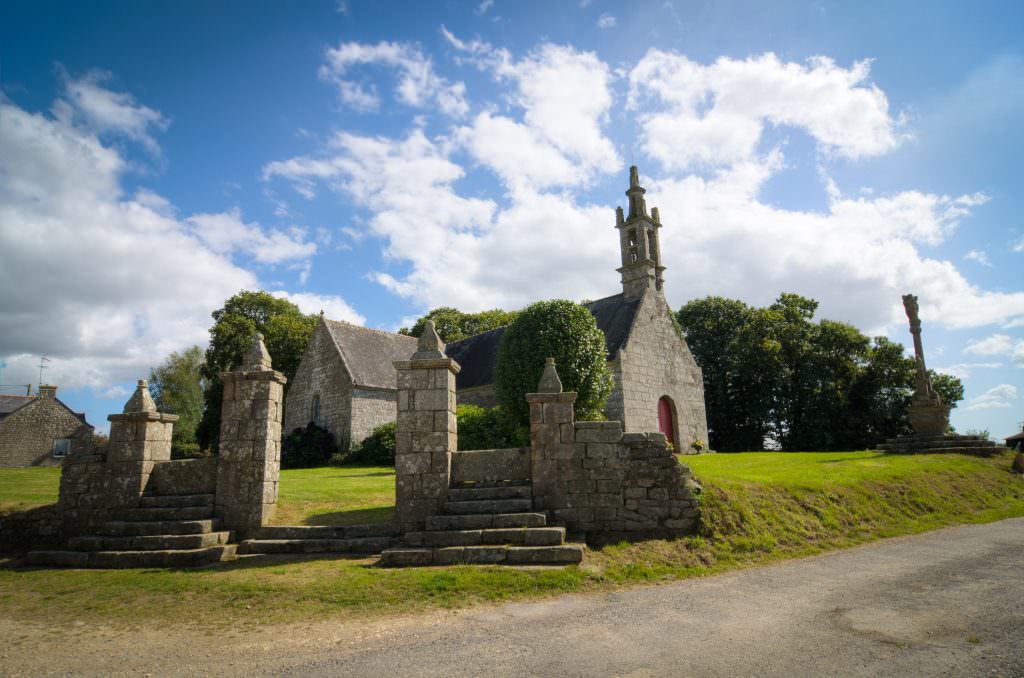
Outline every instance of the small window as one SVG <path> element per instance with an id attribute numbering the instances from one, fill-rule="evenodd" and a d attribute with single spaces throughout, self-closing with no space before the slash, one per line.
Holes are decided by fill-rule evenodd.
<path id="1" fill-rule="evenodd" d="M 54 439 L 52 452 L 53 458 L 64 458 L 69 454 L 71 445 L 71 439 Z"/>
<path id="2" fill-rule="evenodd" d="M 311 422 L 319 426 L 322 425 L 321 416 L 321 409 L 320 396 L 316 394 L 313 399 L 311 410 Z"/>

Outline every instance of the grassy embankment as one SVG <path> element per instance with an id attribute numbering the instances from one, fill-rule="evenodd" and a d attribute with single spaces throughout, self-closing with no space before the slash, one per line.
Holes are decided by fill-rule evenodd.
<path id="1" fill-rule="evenodd" d="M 590 552 L 582 568 L 524 569 L 477 567 L 383 570 L 372 567 L 372 560 L 250 560 L 199 570 L 64 571 L 0 569 L 0 615 L 18 618 L 129 624 L 144 620 L 221 625 L 380 615 L 561 593 L 605 590 L 634 583 L 697 576 L 845 547 L 883 537 L 915 533 L 947 525 L 990 521 L 1024 514 L 1024 481 L 1008 472 L 1010 456 L 987 460 L 953 455 L 885 456 L 870 452 L 786 454 L 758 453 L 685 458 L 706 488 L 702 498 L 705 526 L 702 536 L 614 545 Z M 334 524 L 388 520 L 393 505 L 393 477 L 389 469 L 325 469 L 283 471 L 278 522 Z M 47 481 L 9 479 L 0 468 L 0 512 L 14 504 L 23 508 L 39 498 L 41 486 L 50 481 L 51 501 L 56 491 L 55 474 Z"/>

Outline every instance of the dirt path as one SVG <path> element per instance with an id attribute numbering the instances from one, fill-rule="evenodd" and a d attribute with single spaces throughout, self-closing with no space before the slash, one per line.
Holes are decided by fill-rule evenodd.
<path id="1" fill-rule="evenodd" d="M 122 630 L 86 627 L 52 628 L 0 620 L 0 673 L 7 675 L 426 675 L 581 675 L 985 675 L 1024 676 L 1024 522 L 1024 518 L 885 541 L 837 553 L 719 576 L 606 594 L 584 595 L 366 622 L 343 620 L 209 632 L 185 628 Z"/>

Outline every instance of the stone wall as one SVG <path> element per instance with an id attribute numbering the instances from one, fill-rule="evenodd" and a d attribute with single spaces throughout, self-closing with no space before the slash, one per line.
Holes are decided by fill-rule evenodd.
<path id="1" fill-rule="evenodd" d="M 93 427 L 85 423 L 71 412 L 54 397 L 37 397 L 28 404 L 0 420 L 0 466 L 58 466 L 65 460 L 53 456 L 53 444 L 56 439 L 71 439 L 71 453 L 89 450 L 92 446 Z"/>
<path id="2" fill-rule="evenodd" d="M 691 444 L 696 439 L 706 444 L 708 440 L 702 373 L 686 344 L 678 334 L 671 320 L 671 311 L 662 294 L 649 289 L 644 295 L 626 345 L 620 350 L 618 358 L 620 363 L 616 377 L 618 383 L 622 385 L 621 404 L 613 398 L 608 413 L 610 419 L 622 421 L 625 432 L 659 431 L 658 400 L 665 395 L 669 398 L 674 410 L 676 448 L 681 453 L 694 453 Z"/>
<path id="3" fill-rule="evenodd" d="M 522 482 L 531 480 L 530 447 L 485 450 L 457 451 L 452 454 L 451 469 L 451 486 L 461 483 L 492 483 L 502 481 Z"/>
<path id="4" fill-rule="evenodd" d="M 313 333 L 292 383 L 288 389 L 284 422 L 285 433 L 304 427 L 311 421 L 314 397 L 319 394 L 321 425 L 333 433 L 337 443 L 344 449 L 352 442 L 359 442 L 363 438 L 356 438 L 350 428 L 353 386 L 351 377 L 343 362 L 326 325 L 321 321 Z M 387 421 L 395 421 L 393 408 Z"/>
<path id="5" fill-rule="evenodd" d="M 396 420 L 397 398 L 397 391 L 378 389 L 356 388 L 352 390 L 351 403 L 351 440 L 353 445 L 362 442 L 376 427 Z"/>
<path id="6" fill-rule="evenodd" d="M 529 395 L 531 427 L 531 455 L 534 507 L 549 512 L 553 520 L 592 538 L 618 534 L 665 537 L 695 532 L 699 518 L 699 508 L 694 494 L 699 488 L 692 480 L 689 468 L 680 464 L 666 444 L 665 435 L 658 433 L 624 433 L 620 422 L 574 422 L 573 408 L 576 393 L 561 393 L 559 388 Z"/>
<path id="7" fill-rule="evenodd" d="M 213 494 L 216 490 L 218 457 L 168 461 L 154 466 L 146 490 L 158 495 L 203 494 Z"/>
<path id="8" fill-rule="evenodd" d="M 16 513 L 0 514 L 0 553 L 21 553 L 37 549 L 55 547 L 61 544 L 61 517 L 56 505 L 48 505 Z"/>

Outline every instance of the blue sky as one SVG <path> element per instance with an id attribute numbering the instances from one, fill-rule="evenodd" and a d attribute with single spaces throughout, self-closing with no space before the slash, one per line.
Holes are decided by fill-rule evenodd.
<path id="1" fill-rule="evenodd" d="M 1024 151 L 1024 12 L 1019 3 L 633 3 L 591 2 L 301 3 L 238 2 L 52 3 L 35 1 L 0 7 L 0 384 L 37 383 L 39 355 L 53 359 L 43 379 L 58 384 L 61 397 L 102 429 L 128 396 L 131 384 L 171 352 L 205 342 L 210 313 L 238 289 L 264 289 L 289 297 L 307 311 L 392 330 L 435 306 L 516 308 L 543 297 L 598 298 L 618 291 L 613 207 L 623 203 L 629 164 L 638 164 L 650 203 L 661 208 L 667 296 L 673 307 L 712 293 L 763 305 L 788 290 L 821 300 L 820 314 L 910 344 L 899 295 L 920 295 L 928 366 L 958 374 L 966 384 L 966 399 L 952 415 L 955 426 L 1007 435 L 1024 419 L 1024 203 L 1018 166 Z"/>

